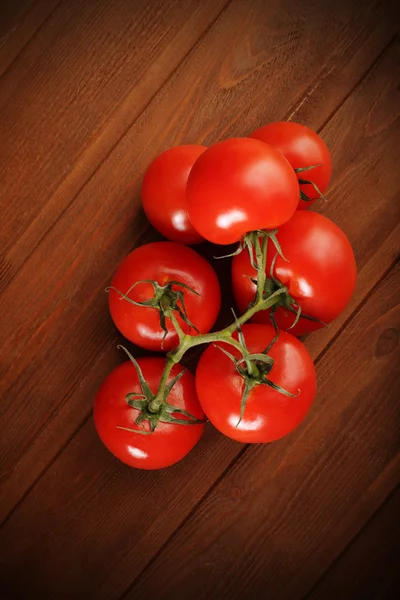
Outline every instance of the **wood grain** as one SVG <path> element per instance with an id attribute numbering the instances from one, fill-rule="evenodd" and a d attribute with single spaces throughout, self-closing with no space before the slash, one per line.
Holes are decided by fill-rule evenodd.
<path id="1" fill-rule="evenodd" d="M 400 504 L 400 492 L 398 487 L 396 490 L 359 533 L 354 540 L 307 597 L 304 600 L 329 600 L 333 599 L 350 600 L 358 598 L 365 600 L 392 600 L 396 597 L 400 588 L 399 558 L 400 554 L 400 522 L 399 518 Z"/>
<path id="2" fill-rule="evenodd" d="M 156 563 L 160 589 L 171 584 L 165 569 L 171 569 L 173 580 L 179 583 L 189 567 L 214 564 L 213 569 L 227 569 L 230 562 L 224 554 L 224 547 L 231 553 L 242 550 L 253 528 L 263 528 L 260 519 L 290 541 L 293 535 L 285 529 L 287 520 L 299 521 L 294 533 L 301 537 L 304 531 L 308 537 L 306 558 L 311 547 L 310 562 L 317 553 L 315 531 L 334 544 L 357 531 L 360 520 L 367 518 L 381 497 L 389 492 L 398 473 L 396 454 L 399 432 L 393 393 L 398 374 L 395 349 L 388 333 L 397 324 L 398 312 L 392 309 L 398 299 L 394 287 L 396 273 L 392 273 L 331 349 L 320 368 L 318 402 L 305 428 L 279 443 L 266 447 L 253 447 L 199 507 L 166 554 L 183 551 L 174 567 L 164 554 Z M 229 466 L 228 458 L 236 454 L 238 445 L 218 435 L 210 427 L 203 443 L 196 447 L 190 458 L 169 469 L 155 473 L 141 473 L 125 468 L 97 442 L 93 424 L 89 421 L 4 526 L 1 532 L 3 576 L 10 592 L 15 593 L 29 582 L 32 590 L 45 599 L 57 590 L 57 597 L 69 597 L 76 591 L 89 598 L 117 598 L 165 540 L 169 528 L 173 531 L 187 512 L 198 502 L 215 480 L 221 465 Z M 240 546 L 233 538 L 218 545 L 217 540 L 233 527 L 232 520 L 245 529 L 245 537 L 239 536 Z M 151 592 L 148 576 L 134 593 L 134 598 Z M 206 555 L 212 546 L 214 554 L 201 563 L 199 557 L 200 547 Z M 357 338 L 360 350 L 356 357 L 351 342 Z M 315 517 L 326 521 L 325 525 L 313 521 Z M 286 547 L 284 541 L 276 540 L 282 550 Z M 312 528 L 305 525 L 308 517 L 313 524 Z M 327 551 L 320 555 L 329 561 Z M 335 511 L 337 522 L 329 516 Z M 334 532 L 340 525 L 342 535 Z M 203 586 L 206 580 L 198 574 Z M 368 469 L 359 468 L 367 463 Z"/>
<path id="3" fill-rule="evenodd" d="M 70 162 L 79 158 L 78 171 L 63 189 L 65 206 L 61 206 L 58 196 L 56 221 L 73 199 L 81 184 L 83 171 L 87 174 L 110 149 L 125 126 L 123 115 L 119 114 L 118 127 L 113 127 L 113 119 L 109 117 L 125 86 L 129 90 L 132 85 L 133 74 L 139 82 L 129 97 L 129 103 L 135 103 L 136 116 L 224 6 L 223 2 L 206 2 L 195 8 L 186 0 L 182 2 L 169 2 L 166 10 L 160 10 L 161 3 L 150 3 L 143 12 L 140 3 L 134 3 L 137 12 L 132 12 L 132 3 L 126 2 L 117 11 L 115 3 L 102 3 L 103 14 L 99 5 L 63 3 L 54 15 L 55 23 L 49 22 L 49 34 L 45 28 L 35 47 L 26 50 L 23 72 L 10 73 L 11 82 L 4 83 L 7 94 L 1 94 L 0 105 L 8 112 L 7 95 L 19 117 L 18 121 L 9 116 L 0 123 L 7 123 L 9 138 L 5 137 L 3 170 L 10 174 L 2 190 L 6 227 L 1 234 L 6 248 L 8 237 L 15 240 L 20 230 L 14 228 L 13 220 L 30 219 L 36 202 L 26 201 L 34 196 L 38 206 L 46 206 L 46 199 L 57 182 L 58 163 L 61 177 Z M 61 352 L 61 346 L 55 351 L 56 344 L 61 343 L 63 327 L 56 329 L 68 312 L 69 327 L 77 326 L 76 317 L 83 306 L 75 296 L 83 281 L 74 276 L 83 248 L 77 241 L 77 230 L 70 227 L 71 213 L 59 221 L 59 228 L 70 236 L 64 247 L 56 232 L 57 243 L 46 237 L 49 224 L 41 214 L 35 221 L 36 243 L 44 236 L 47 243 L 31 255 L 34 263 L 38 260 L 47 268 L 24 271 L 19 280 L 25 291 L 15 304 L 7 304 L 7 294 L 14 295 L 18 285 L 12 285 L 2 295 L 2 306 L 13 313 L 12 326 L 9 318 L 2 317 L 0 326 L 3 335 L 21 341 L 13 348 L 3 337 L 1 357 L 1 370 L 3 375 L 25 343 L 25 350 L 36 355 L 38 365 L 40 352 L 56 354 Z M 43 376 L 41 390 L 30 389 L 30 396 L 34 404 L 29 420 L 35 429 L 42 427 L 59 402 L 59 392 Z M 48 110 L 58 134 L 57 140 L 52 135 L 42 140 L 41 151 L 36 142 L 37 132 L 27 136 L 26 131 L 30 119 L 39 130 L 43 125 L 41 119 L 50 118 L 41 103 L 40 118 L 32 109 L 48 88 L 57 90 L 57 99 L 49 98 Z M 57 69 L 43 60 L 43 48 L 47 45 L 54 46 L 65 61 L 65 70 L 68 75 L 64 85 L 78 94 L 76 98 L 63 94 L 58 79 L 63 73 L 61 66 Z M 86 277 L 95 271 L 104 252 L 108 233 L 104 232 L 98 239 L 102 248 L 86 260 L 86 274 L 81 273 L 91 289 L 89 297 L 100 292 L 105 286 L 94 289 L 93 277 Z M 88 144 L 102 119 L 108 133 L 100 144 L 92 144 L 94 165 L 81 160 L 82 145 Z M 100 232 L 93 216 L 87 214 L 79 224 L 79 233 L 88 243 L 91 236 Z M 8 387 L 7 378 L 2 378 L 0 393 L 12 403 L 4 402 L 0 410 L 4 413 L 11 406 L 18 405 L 18 392 Z M 4 286 L 8 285 L 15 265 L 8 254 L 1 261 L 0 273 Z M 138 53 L 127 56 L 123 51 L 134 40 L 140 45 L 140 35 L 146 36 L 146 60 Z M 92 198 L 101 216 L 104 205 L 115 208 L 116 199 L 98 191 Z M 99 73 L 93 67 L 93 52 L 101 52 L 95 46 L 108 41 L 107 61 L 98 63 Z M 92 357 L 104 348 L 99 341 L 105 326 L 97 322 L 94 330 L 98 338 L 92 340 Z M 22 87 L 20 102 L 26 119 L 20 119 L 21 114 L 11 92 L 13 86 Z M 30 59 L 41 76 L 42 86 L 29 76 Z M 55 155 L 57 159 L 43 161 L 38 173 L 35 166 L 42 150 L 47 157 Z M 76 87 L 76 73 L 71 64 L 78 60 L 81 70 L 81 85 Z M 123 21 L 125 34 L 110 41 L 113 32 Z M 19 437 L 17 409 L 10 433 Z M 30 435 L 24 428 L 24 441 L 20 448 L 22 453 Z M 13 144 L 22 144 L 23 155 L 12 149 Z M 18 201 L 26 204 L 22 218 L 18 210 Z M 21 321 L 12 307 L 17 305 L 24 315 Z M 92 52 L 87 52 L 89 35 L 93 37 Z M 79 383 L 83 372 L 71 380 L 72 385 Z M 27 326 L 28 313 L 34 321 L 34 328 Z M 43 325 L 51 328 L 51 339 L 46 336 Z M 126 238 L 132 235 L 126 218 Z M 35 241 L 30 237 L 27 241 L 30 252 Z M 28 257 L 18 249 L 19 261 Z M 31 273 L 40 271 L 43 277 L 33 278 Z M 114 172 L 112 179 L 119 186 L 118 175 Z M 0 461 L 3 478 L 7 467 Z M 85 34 L 74 35 L 85 25 Z M 86 333 L 90 337 L 93 330 L 90 324 Z M 108 323 L 107 312 L 103 311 L 104 322 Z M 23 367 L 19 357 L 14 366 Z M 16 446 L 9 448 L 15 457 Z M 105 96 L 99 101 L 100 89 Z M 142 220 L 136 223 L 139 232 Z M 26 389 L 26 381 L 19 381 Z M 101 36 L 100 24 L 105 30 Z M 66 27 L 64 35 L 57 36 Z M 16 195 L 21 187 L 24 193 Z M 90 130 L 86 117 L 91 120 Z M 68 117 L 70 111 L 75 121 Z M 85 367 L 90 370 L 90 360 Z M 97 16 L 92 20 L 93 10 Z"/>
<path id="4" fill-rule="evenodd" d="M 46 21 L 58 5 L 60 0 L 14 0 L 11 2 L 3 2 L 0 8 L 0 77 L 9 67 Z M 0 90 L 2 87 L 2 83 L 0 79 Z"/>
<path id="5" fill-rule="evenodd" d="M 4 25 L 4 44 L 0 49 L 0 124 L 3 144 L 0 153 L 2 224 L 0 382 L 0 462 L 2 493 L 0 497 L 0 560 L 4 595 L 14 599 L 28 593 L 37 598 L 91 598 L 204 597 L 216 588 L 220 598 L 255 598 L 266 591 L 277 600 L 316 593 L 345 558 L 353 539 L 397 483 L 399 434 L 393 399 L 398 384 L 396 294 L 398 269 L 392 269 L 398 249 L 398 102 L 395 77 L 398 50 L 394 1 L 369 1 L 360 9 L 357 0 L 328 4 L 318 0 L 224 1 L 197 3 L 186 0 L 147 3 L 126 0 L 91 2 L 14 2 Z M 310 337 L 306 343 L 318 364 L 320 387 L 317 403 L 306 425 L 291 437 L 270 447 L 248 448 L 228 440 L 208 426 L 204 439 L 182 463 L 157 474 L 127 470 L 100 445 L 90 417 L 94 394 L 104 377 L 122 358 L 115 348 L 118 338 L 108 316 L 104 290 L 116 266 L 133 246 L 158 238 L 139 209 L 139 184 L 146 165 L 159 152 L 175 143 L 212 142 L 228 135 L 244 135 L 269 119 L 297 119 L 321 131 L 332 151 L 335 171 L 328 203 L 317 208 L 341 224 L 355 246 L 360 275 L 357 291 L 347 311 L 333 326 Z M 361 553 L 350 553 L 350 564 L 362 563 Z M 206 245 L 201 251 L 210 258 L 216 250 Z M 217 265 L 226 282 L 228 264 Z"/>
<path id="6" fill-rule="evenodd" d="M 246 11 L 243 3 L 237 2 L 229 6 L 224 13 L 120 142 L 17 273 L 12 284 L 3 293 L 2 301 L 7 315 L 18 302 L 19 310 L 12 320 L 4 319 L 2 323 L 3 339 L 0 351 L 4 376 L 1 383 L 3 396 L 1 423 L 5 435 L 1 442 L 3 479 L 9 478 L 4 496 L 6 514 L 41 472 L 34 457 L 43 440 L 49 461 L 56 455 L 90 411 L 91 395 L 82 394 L 78 384 L 94 366 L 98 355 L 107 349 L 114 335 L 107 313 L 105 296 L 101 293 L 119 262 L 135 242 L 148 240 L 147 231 L 139 240 L 138 236 L 145 226 L 143 216 L 137 212 L 137 196 L 141 175 L 152 157 L 167 146 L 183 141 L 211 140 L 228 133 L 242 134 L 256 125 L 261 113 L 268 117 L 283 118 L 285 111 L 294 111 L 290 94 L 282 95 L 282 72 L 286 72 L 286 81 L 290 82 L 292 95 L 300 94 L 304 87 L 304 76 L 312 78 L 308 70 L 310 58 L 323 45 L 329 57 L 334 37 L 336 42 L 332 60 L 337 65 L 328 76 L 330 95 L 321 86 L 325 104 L 321 104 L 319 85 L 312 93 L 306 88 L 307 101 L 300 100 L 303 112 L 312 99 L 320 108 L 319 113 L 310 108 L 310 125 L 317 127 L 329 117 L 335 102 L 340 104 L 374 59 L 379 39 L 382 50 L 393 35 L 385 11 L 379 7 L 366 12 L 367 23 L 353 36 L 350 26 L 342 28 L 342 19 L 357 11 L 356 4 L 342 7 L 343 14 L 320 9 L 313 12 L 315 34 L 310 36 L 311 24 L 286 5 L 272 12 L 262 3 L 254 3 L 251 11 Z M 312 48 L 298 41 L 297 71 L 293 73 L 292 52 L 281 55 L 284 48 L 294 49 L 290 34 L 293 18 Z M 59 196 L 57 192 L 46 205 L 45 212 L 63 204 L 70 197 L 66 187 Z M 230 40 L 235 31 L 240 31 L 244 22 L 246 32 L 239 47 Z M 199 81 L 198 64 L 210 64 L 208 76 Z M 274 83 L 269 90 L 267 115 L 264 101 L 266 76 Z M 251 90 L 256 102 L 249 107 L 243 100 Z M 266 11 L 269 16 L 270 36 L 265 35 Z M 342 72 L 346 72 L 348 88 L 345 92 L 342 81 Z M 224 55 L 215 51 L 222 43 L 225 48 Z M 15 472 L 15 466 L 22 462 L 23 470 Z M 227 89 L 229 93 L 230 109 L 227 113 Z M 37 226 L 47 221 L 43 213 Z M 331 23 L 329 30 L 332 39 L 327 34 L 327 20 Z M 101 380 L 102 371 L 96 373 L 97 381 Z M 60 430 L 64 433 L 58 437 L 52 433 Z M 26 479 L 20 477 L 22 472 L 30 474 Z M 189 109 L 192 102 L 200 110 Z M 67 405 L 71 400 L 76 411 Z M 214 132 L 208 132 L 213 121 Z M 39 463 L 43 465 L 42 451 Z"/>
<path id="7" fill-rule="evenodd" d="M 399 443 L 400 435 L 397 402 L 400 379 L 398 352 L 400 333 L 400 269 L 396 268 L 383 281 L 318 364 L 317 372 L 319 384 L 317 400 L 305 425 L 286 438 L 271 445 L 250 447 L 156 558 L 124 597 L 128 600 L 155 597 L 159 599 L 217 597 L 221 599 L 270 597 L 285 600 L 300 600 L 381 503 L 398 482 L 400 462 Z"/>
<path id="8" fill-rule="evenodd" d="M 0 117 L 2 125 L 2 209 L 5 220 L 2 235 L 2 251 L 7 252 L 23 234 L 28 237 L 30 251 L 36 246 L 51 224 L 42 214 L 48 202 L 63 183 L 68 185 L 69 197 L 53 217 L 57 219 L 101 161 L 113 147 L 128 126 L 140 113 L 152 97 L 223 8 L 227 0 L 197 4 L 190 0 L 158 1 L 145 4 L 137 0 L 101 0 L 97 2 L 61 2 L 39 33 L 24 50 L 19 65 L 3 76 L 0 98 Z M 12 259 L 8 257 L 9 269 L 16 269 Z M 31 226 L 35 220 L 35 238 L 31 234 Z M 118 108 L 118 119 L 112 118 Z M 76 162 L 77 172 L 71 173 Z"/>

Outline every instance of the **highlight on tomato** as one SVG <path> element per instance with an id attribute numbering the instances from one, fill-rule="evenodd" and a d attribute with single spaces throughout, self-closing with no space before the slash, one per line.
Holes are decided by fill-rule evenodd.
<path id="1" fill-rule="evenodd" d="M 237 441 L 247 443 L 262 443 L 271 442 L 281 438 L 295 429 L 304 419 L 315 397 L 316 391 L 316 375 L 313 362 L 305 346 L 296 338 L 288 333 L 276 331 L 271 325 L 251 324 L 243 326 L 242 331 L 235 334 L 234 338 L 238 340 L 241 334 L 250 356 L 245 361 L 239 350 L 226 343 L 218 342 L 208 346 L 201 356 L 196 372 L 196 390 L 201 405 L 210 422 L 223 434 Z"/>
<path id="2" fill-rule="evenodd" d="M 296 172 L 300 186 L 300 200 L 298 208 L 309 208 L 316 199 L 322 196 L 328 186 L 331 176 L 332 166 L 330 153 L 323 139 L 312 129 L 299 123 L 288 121 L 272 122 L 257 129 L 248 137 L 260 140 L 280 151 L 285 157 Z"/>
<path id="3" fill-rule="evenodd" d="M 194 228 L 188 216 L 186 197 L 186 190 L 188 177 L 195 161 L 208 147 L 200 145 L 182 145 L 168 149 L 154 159 L 145 172 L 141 188 L 141 195 L 143 208 L 150 223 L 165 237 L 171 241 L 189 245 L 200 243 L 204 241 L 202 237 Z"/>
<path id="4" fill-rule="evenodd" d="M 289 220 L 297 208 L 299 200 L 299 186 L 297 178 L 292 168 L 281 152 L 258 140 L 247 138 L 234 138 L 215 144 L 202 153 L 196 161 L 189 175 L 187 189 L 187 204 L 190 219 L 195 229 L 206 239 L 216 244 L 226 245 L 239 241 L 244 234 L 253 230 L 276 228 Z"/>
<path id="5" fill-rule="evenodd" d="M 167 351 L 177 346 L 180 340 L 174 323 L 174 319 L 184 333 L 195 335 L 208 332 L 214 324 L 219 313 L 221 302 L 220 286 L 215 272 L 209 263 L 194 250 L 186 246 L 171 242 L 155 242 L 138 247 L 125 258 L 117 270 L 108 289 L 109 293 L 109 307 L 112 318 L 119 331 L 130 341 L 139 346 L 152 351 Z"/>
<path id="6" fill-rule="evenodd" d="M 120 460 L 130 466 L 142 469 L 158 469 L 172 465 L 182 459 L 199 441 L 204 429 L 204 415 L 197 398 L 193 375 L 180 365 L 175 365 L 168 380 L 169 387 L 166 399 L 157 413 L 153 414 L 148 409 L 149 402 L 156 392 L 159 386 L 166 360 L 157 356 L 138 359 L 136 366 L 130 361 L 125 361 L 109 374 L 96 395 L 94 406 L 94 422 L 98 435 L 106 447 Z"/>
<path id="7" fill-rule="evenodd" d="M 311 332 L 330 323 L 341 314 L 349 302 L 355 289 L 357 273 L 356 263 L 352 247 L 344 232 L 328 218 L 312 211 L 297 211 L 290 221 L 281 227 L 276 234 L 283 256 L 279 255 L 273 243 L 268 240 L 266 271 L 270 294 L 283 286 L 287 289 L 287 293 L 281 295 L 280 300 L 271 310 L 258 312 L 251 318 L 254 323 L 270 323 L 271 313 L 278 328 L 289 331 L 297 336 Z M 232 281 L 235 300 L 241 312 L 244 312 L 255 297 L 257 272 L 252 265 L 248 251 L 243 251 L 232 260 Z"/>

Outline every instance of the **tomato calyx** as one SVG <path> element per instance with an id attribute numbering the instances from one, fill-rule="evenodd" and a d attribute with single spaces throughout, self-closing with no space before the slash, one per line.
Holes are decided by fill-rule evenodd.
<path id="1" fill-rule="evenodd" d="M 275 330 L 278 330 L 274 317 L 275 313 L 279 307 L 283 307 L 288 311 L 294 314 L 294 318 L 293 322 L 287 330 L 288 331 L 296 326 L 300 318 L 300 317 L 311 321 L 317 322 L 325 326 L 327 324 L 322 321 L 303 312 L 301 306 L 290 294 L 287 287 L 275 277 L 273 273 L 278 255 L 277 252 L 271 264 L 269 277 L 266 277 L 264 282 L 262 294 L 257 290 L 254 300 L 250 304 L 248 308 L 250 308 L 255 305 L 260 299 L 266 301 L 272 297 L 279 296 L 278 300 L 275 303 L 270 310 L 270 318 Z M 245 274 L 255 286 L 258 284 L 258 279 L 255 279 Z"/>
<path id="2" fill-rule="evenodd" d="M 267 354 L 279 338 L 279 331 L 277 331 L 275 336 L 267 347 L 260 353 L 249 353 L 241 327 L 236 320 L 239 341 L 242 347 L 243 358 L 238 359 L 224 348 L 216 344 L 213 344 L 226 355 L 234 364 L 237 371 L 244 381 L 244 387 L 241 399 L 239 422 L 235 425 L 238 427 L 243 418 L 247 402 L 250 394 L 253 388 L 259 385 L 265 385 L 286 396 L 292 398 L 297 397 L 300 393 L 299 389 L 297 394 L 293 394 L 271 381 L 268 377 L 274 366 L 274 360 Z"/>
<path id="3" fill-rule="evenodd" d="M 175 313 L 192 329 L 199 333 L 199 331 L 189 318 L 186 310 L 183 290 L 173 290 L 172 286 L 180 287 L 191 292 L 198 296 L 198 292 L 180 281 L 170 281 L 163 286 L 153 280 L 148 279 L 135 282 L 125 293 L 109 285 L 106 291 L 112 289 L 121 295 L 121 300 L 125 300 L 130 303 L 139 306 L 153 308 L 158 310 L 160 314 L 160 326 L 164 333 L 163 342 L 168 333 L 166 318 L 169 317 L 173 322 L 174 327 L 180 334 L 180 328 L 176 320 Z M 142 283 L 148 283 L 153 286 L 154 296 L 148 300 L 142 301 L 136 301 L 129 297 L 129 293 L 138 285 Z"/>
<path id="4" fill-rule="evenodd" d="M 271 230 L 254 230 L 244 235 L 240 241 L 236 250 L 230 254 L 214 257 L 216 260 L 233 257 L 238 255 L 245 249 L 248 251 L 251 264 L 256 271 L 262 270 L 263 258 L 265 262 L 268 239 L 270 239 L 274 245 L 277 252 L 284 261 L 289 262 L 287 258 L 284 255 L 276 235 L 278 233 L 278 229 Z M 262 246 L 260 240 L 263 241 Z"/>
<path id="5" fill-rule="evenodd" d="M 319 197 L 327 201 L 325 197 L 315 182 L 306 179 L 298 178 L 299 185 L 312 185 L 315 190 L 319 195 Z M 313 165 L 305 167 L 295 168 L 294 170 L 296 174 L 311 170 L 317 167 L 322 167 L 321 163 L 316 165 Z M 313 202 L 316 198 L 311 198 L 300 188 L 300 199 L 309 202 Z"/>
<path id="6" fill-rule="evenodd" d="M 189 412 L 185 410 L 172 405 L 167 402 L 167 398 L 172 389 L 185 373 L 187 369 L 184 369 L 169 382 L 164 388 L 162 402 L 154 409 L 154 400 L 156 396 L 150 388 L 143 375 L 141 368 L 130 352 L 123 346 L 119 344 L 118 349 L 122 349 L 126 353 L 136 370 L 139 380 L 141 391 L 142 393 L 133 392 L 127 394 L 126 401 L 129 406 L 138 410 L 140 415 L 134 420 L 138 428 L 134 429 L 118 426 L 118 429 L 140 434 L 149 435 L 155 431 L 159 422 L 168 423 L 179 425 L 195 425 L 204 423 L 207 419 L 198 419 Z M 147 421 L 149 425 L 149 430 L 145 429 L 141 426 L 144 421 Z M 187 418 L 180 418 L 174 415 L 180 415 Z"/>

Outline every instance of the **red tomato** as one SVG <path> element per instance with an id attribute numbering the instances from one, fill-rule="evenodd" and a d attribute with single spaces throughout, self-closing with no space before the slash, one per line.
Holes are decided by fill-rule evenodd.
<path id="1" fill-rule="evenodd" d="M 277 235 L 282 251 L 288 262 L 277 256 L 273 276 L 287 287 L 290 295 L 301 308 L 303 314 L 326 323 L 332 322 L 344 309 L 349 302 L 355 288 L 357 273 L 354 255 L 350 242 L 342 230 L 328 218 L 311 211 L 297 211 L 290 221 L 280 228 Z M 249 278 L 256 278 L 256 270 L 251 266 L 248 251 L 242 251 L 232 261 L 232 279 L 234 296 L 240 310 L 244 312 L 255 296 L 256 286 Z M 287 331 L 295 320 L 295 315 L 282 305 L 276 309 L 275 318 L 278 327 Z M 301 317 L 298 323 L 289 332 L 295 335 L 303 335 L 323 326 L 323 324 Z M 266 272 L 270 273 L 271 263 L 276 253 L 275 247 L 269 239 Z M 260 323 L 270 323 L 269 312 L 260 310 L 251 320 Z"/>
<path id="2" fill-rule="evenodd" d="M 172 285 L 172 291 L 183 291 L 185 306 L 188 318 L 197 328 L 200 333 L 207 333 L 214 324 L 219 312 L 221 301 L 220 286 L 214 270 L 206 260 L 191 248 L 170 242 L 154 242 L 137 248 L 124 259 L 114 276 L 111 285 L 134 301 L 142 302 L 154 297 L 154 289 L 151 283 L 140 283 L 128 292 L 136 282 L 150 279 L 163 286 L 173 281 L 177 281 L 190 287 L 195 293 L 177 285 Z M 169 350 L 177 346 L 179 342 L 177 334 L 169 318 L 165 319 L 168 332 L 163 342 L 164 333 L 160 324 L 160 311 L 156 308 L 133 305 L 114 289 L 109 290 L 109 306 L 112 318 L 119 331 L 128 339 L 139 346 L 152 351 Z M 177 314 L 177 319 L 183 331 L 195 336 L 197 332 L 186 323 Z"/>
<path id="3" fill-rule="evenodd" d="M 267 378 L 295 396 L 289 397 L 265 385 L 256 385 L 250 392 L 241 421 L 240 410 L 245 383 L 232 361 L 217 346 L 222 346 L 236 358 L 241 358 L 240 352 L 227 344 L 210 345 L 201 356 L 196 373 L 196 389 L 201 406 L 212 424 L 225 435 L 237 441 L 248 443 L 261 443 L 274 441 L 291 432 L 305 417 L 313 401 L 316 391 L 316 375 L 312 360 L 304 345 L 296 337 L 284 332 L 280 332 L 278 339 L 267 354 L 275 361 Z M 262 353 L 275 337 L 275 331 L 271 325 L 250 325 L 243 325 L 243 332 L 248 350 L 252 353 Z"/>
<path id="4" fill-rule="evenodd" d="M 143 469 L 157 469 L 171 465 L 182 459 L 198 442 L 204 429 L 204 424 L 183 425 L 159 421 L 155 431 L 149 434 L 130 432 L 118 427 L 149 432 L 151 428 L 146 420 L 139 425 L 134 422 L 139 415 L 139 410 L 128 405 L 126 395 L 132 393 L 142 393 L 136 369 L 131 362 L 127 361 L 118 366 L 106 379 L 96 395 L 94 406 L 94 423 L 99 436 L 107 448 L 119 459 L 130 466 Z M 204 415 L 197 398 L 195 389 L 194 376 L 187 370 L 180 380 L 176 382 L 167 398 L 167 402 L 178 408 L 186 410 L 198 419 L 203 419 Z M 146 357 L 137 361 L 148 384 L 153 393 L 157 391 L 166 361 L 162 358 Z M 172 370 L 169 381 L 184 369 L 181 365 L 176 365 Z"/>
<path id="5" fill-rule="evenodd" d="M 144 176 L 141 189 L 141 194 L 143 207 L 149 221 L 163 236 L 172 241 L 190 245 L 204 241 L 192 225 L 188 215 L 186 203 L 186 190 L 188 176 L 196 159 L 206 150 L 206 146 L 196 145 L 183 145 L 166 150 L 151 163 Z"/>
<path id="6" fill-rule="evenodd" d="M 275 228 L 286 222 L 293 214 L 298 206 L 299 196 L 299 188 L 297 179 L 287 160 L 276 150 L 259 141 L 246 138 L 227 139 L 211 147 L 200 156 L 195 163 L 188 179 L 187 196 L 189 216 L 196 230 L 205 238 L 214 243 L 224 245 L 239 241 L 245 233 L 253 230 Z"/>
<path id="7" fill-rule="evenodd" d="M 261 127 L 248 136 L 260 140 L 281 151 L 294 169 L 302 168 L 317 165 L 321 166 L 297 173 L 298 180 L 305 180 L 314 182 L 322 194 L 330 182 L 332 166 L 330 153 L 325 143 L 319 135 L 310 128 L 295 122 L 274 122 Z M 309 208 L 315 199 L 319 198 L 321 194 L 311 184 L 301 184 L 300 189 L 309 197 L 311 201 L 300 200 L 298 208 Z"/>

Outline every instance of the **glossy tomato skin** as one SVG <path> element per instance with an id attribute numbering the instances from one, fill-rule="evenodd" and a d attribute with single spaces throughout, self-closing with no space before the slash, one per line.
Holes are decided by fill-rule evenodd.
<path id="1" fill-rule="evenodd" d="M 288 220 L 297 209 L 299 198 L 299 188 L 297 179 L 290 165 L 280 152 L 257 140 L 246 138 L 233 138 L 216 144 L 207 149 L 196 161 L 188 177 L 187 198 L 189 215 L 195 229 L 206 239 L 214 243 L 224 245 L 239 241 L 244 234 L 252 230 L 278 227 Z"/>
<path id="2" fill-rule="evenodd" d="M 174 285 L 173 290 L 184 290 L 185 305 L 189 319 L 198 329 L 200 333 L 207 333 L 214 324 L 219 312 L 221 301 L 221 294 L 218 279 L 212 267 L 205 259 L 192 249 L 186 246 L 170 242 L 154 242 L 137 248 L 124 259 L 112 279 L 111 286 L 126 294 L 135 282 L 150 279 L 163 286 L 170 281 L 179 281 L 194 289 L 199 295 Z M 168 351 L 179 344 L 178 336 L 170 320 L 166 320 L 168 333 L 163 343 L 164 333 L 160 325 L 160 313 L 156 308 L 136 306 L 124 299 L 113 289 L 109 289 L 109 306 L 112 319 L 119 330 L 129 341 L 150 351 Z M 149 283 L 140 283 L 128 293 L 128 297 L 137 302 L 142 302 L 155 296 L 153 286 Z M 178 315 L 177 319 L 185 333 L 196 334 Z"/>
<path id="3" fill-rule="evenodd" d="M 315 131 L 299 123 L 286 121 L 270 123 L 254 131 L 249 137 L 260 140 L 279 150 L 286 158 L 294 169 L 315 165 L 322 165 L 308 171 L 298 173 L 296 177 L 300 179 L 313 181 L 322 193 L 327 189 L 331 176 L 332 166 L 330 153 L 324 141 Z M 303 209 L 309 208 L 320 195 L 311 184 L 303 184 L 299 186 L 312 201 L 300 200 L 298 208 Z"/>
<path id="4" fill-rule="evenodd" d="M 303 313 L 329 324 L 344 310 L 351 298 L 356 284 L 357 270 L 353 251 L 350 242 L 342 230 L 328 218 L 311 211 L 297 211 L 290 221 L 279 229 L 277 237 L 288 263 L 278 256 L 275 264 L 274 275 L 281 283 L 288 287 L 289 293 L 301 306 Z M 256 287 L 247 276 L 256 278 L 256 272 L 251 266 L 248 253 L 244 251 L 234 258 L 232 264 L 232 279 L 234 296 L 240 311 L 244 312 L 255 295 Z M 294 323 L 295 315 L 283 307 L 279 307 L 274 315 L 278 327 L 286 331 Z M 289 331 L 294 335 L 303 335 L 319 328 L 324 325 L 301 317 L 298 323 Z M 270 324 L 269 311 L 261 311 L 252 317 L 253 322 Z M 271 262 L 277 251 L 269 240 L 266 273 L 270 274 Z"/>
<path id="5" fill-rule="evenodd" d="M 142 393 L 135 368 L 131 362 L 127 361 L 118 366 L 106 379 L 96 395 L 94 406 L 94 423 L 99 436 L 106 447 L 120 460 L 130 466 L 142 469 L 157 469 L 169 466 L 181 460 L 198 442 L 204 429 L 204 424 L 188 425 L 181 425 L 159 422 L 154 432 L 148 435 L 126 431 L 118 428 L 139 429 L 134 420 L 138 417 L 138 410 L 129 406 L 126 401 L 126 394 L 133 392 Z M 199 419 L 204 419 L 204 414 L 197 399 L 193 375 L 188 370 L 173 387 L 167 399 L 168 403 L 186 410 Z M 162 358 L 146 357 L 138 360 L 142 372 L 152 391 L 156 394 L 166 361 Z M 173 369 L 169 381 L 184 368 L 177 364 Z M 149 432 L 148 421 L 143 421 L 140 427 Z"/>
<path id="6" fill-rule="evenodd" d="M 289 433 L 303 421 L 314 399 L 316 391 L 316 375 L 312 360 L 304 345 L 296 337 L 281 331 L 278 340 L 268 353 L 275 361 L 268 378 L 292 394 L 298 394 L 295 398 L 288 397 L 264 385 L 254 387 L 249 396 L 242 420 L 239 424 L 241 399 L 244 387 L 244 381 L 229 358 L 215 345 L 210 345 L 201 356 L 196 373 L 196 389 L 201 406 L 212 424 L 225 435 L 240 442 L 249 443 L 264 443 L 274 441 Z M 271 325 L 243 325 L 243 332 L 248 349 L 253 353 L 263 352 L 275 335 L 275 331 Z M 237 358 L 241 357 L 239 351 L 226 344 L 217 344 L 222 346 Z"/>
<path id="7" fill-rule="evenodd" d="M 147 217 L 153 226 L 164 236 L 171 241 L 189 245 L 201 243 L 203 239 L 192 225 L 187 212 L 186 191 L 188 177 L 195 161 L 207 148 L 201 145 L 184 145 L 171 148 L 163 152 L 150 164 L 144 176 L 141 189 L 142 204 Z"/>

